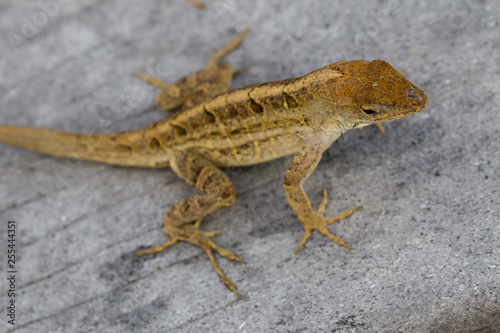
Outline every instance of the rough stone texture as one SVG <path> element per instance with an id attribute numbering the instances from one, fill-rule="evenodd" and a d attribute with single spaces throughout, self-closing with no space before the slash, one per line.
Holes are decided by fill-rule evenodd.
<path id="1" fill-rule="evenodd" d="M 349 252 L 316 233 L 298 256 L 294 252 L 303 230 L 287 204 L 281 185 L 290 157 L 257 166 L 227 170 L 238 190 L 237 204 L 206 219 L 203 229 L 224 231 L 216 241 L 247 260 L 246 266 L 218 259 L 222 268 L 245 296 L 241 302 L 223 286 L 200 249 L 183 243 L 151 259 L 132 260 L 132 253 L 140 247 L 166 241 L 160 229 L 163 214 L 177 199 L 196 193 L 169 170 L 129 169 L 48 157 L 4 146 L 0 147 L 0 198 L 2 254 L 0 284 L 1 332 L 421 332 L 500 332 L 500 201 L 500 92 L 500 1 L 492 1 L 299 1 L 259 1 L 213 0 L 202 11 L 183 1 L 84 0 L 80 1 L 7 1 L 0 3 L 0 123 L 54 128 L 77 132 L 97 132 L 129 129 L 153 122 L 165 116 L 151 106 L 155 93 L 130 75 L 137 70 L 152 72 L 170 81 L 201 68 L 213 52 L 246 27 L 253 29 L 241 48 L 226 58 L 235 67 L 248 67 L 248 71 L 235 79 L 233 87 L 301 75 L 334 61 L 359 59 L 384 59 L 406 72 L 408 78 L 428 93 L 429 105 L 422 113 L 386 125 L 385 137 L 374 128 L 347 132 L 329 150 L 305 186 L 314 204 L 320 203 L 323 187 L 329 188 L 329 216 L 361 203 L 365 209 L 329 228 L 356 249 Z M 6 323 L 6 220 L 17 220 L 18 277 L 17 284 L 17 324 L 15 329 Z"/>

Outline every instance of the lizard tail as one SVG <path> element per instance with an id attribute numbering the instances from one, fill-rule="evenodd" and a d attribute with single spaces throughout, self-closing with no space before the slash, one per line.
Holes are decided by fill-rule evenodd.
<path id="1" fill-rule="evenodd" d="M 0 125 L 0 143 L 49 155 L 89 160 L 120 166 L 151 167 L 165 167 L 169 165 L 167 154 L 161 147 L 158 140 L 154 138 L 147 139 L 147 133 L 142 129 L 126 132 L 103 134 L 74 134 L 55 130 L 36 128 L 9 126 Z"/>

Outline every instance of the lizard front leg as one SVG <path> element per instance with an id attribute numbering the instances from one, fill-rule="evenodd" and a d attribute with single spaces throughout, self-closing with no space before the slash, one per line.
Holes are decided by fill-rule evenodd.
<path id="1" fill-rule="evenodd" d="M 357 206 L 350 210 L 344 212 L 333 218 L 327 218 L 323 217 L 327 202 L 327 192 L 324 188 L 324 197 L 317 211 L 314 211 L 309 200 L 303 188 L 303 184 L 318 164 L 324 151 L 340 134 L 334 133 L 329 134 L 320 134 L 311 139 L 307 140 L 304 146 L 293 159 L 287 171 L 284 183 L 284 187 L 288 201 L 293 210 L 303 225 L 305 232 L 303 237 L 296 250 L 298 252 L 311 235 L 312 230 L 317 230 L 328 237 L 336 243 L 351 249 L 342 239 L 331 234 L 325 227 L 332 223 L 348 217 L 355 211 L 362 207 Z"/>
<path id="2" fill-rule="evenodd" d="M 220 247 L 213 243 L 211 238 L 221 233 L 217 231 L 205 232 L 198 229 L 203 218 L 221 209 L 233 205 L 236 196 L 234 186 L 225 174 L 208 160 L 196 154 L 173 151 L 169 153 L 170 164 L 175 173 L 189 184 L 196 187 L 202 194 L 197 196 L 183 199 L 173 205 L 168 211 L 164 218 L 163 231 L 171 238 L 166 243 L 136 252 L 136 256 L 161 252 L 179 241 L 185 241 L 201 247 L 207 254 L 215 270 L 225 285 L 241 299 L 234 283 L 228 278 L 223 273 L 213 257 L 212 250 L 217 251 L 220 255 L 229 259 L 243 263 L 244 261 L 236 256 L 231 252 Z"/>

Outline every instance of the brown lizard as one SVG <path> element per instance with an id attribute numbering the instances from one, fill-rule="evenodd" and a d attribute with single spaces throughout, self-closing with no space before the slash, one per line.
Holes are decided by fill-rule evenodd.
<path id="1" fill-rule="evenodd" d="M 219 231 L 204 232 L 199 229 L 201 221 L 207 216 L 234 203 L 236 194 L 233 184 L 220 168 L 250 165 L 272 160 L 291 154 L 296 154 L 287 170 L 284 182 L 285 193 L 290 205 L 305 229 L 305 233 L 297 248 L 297 252 L 305 243 L 314 229 L 338 244 L 350 248 L 342 239 L 330 233 L 325 226 L 349 217 L 359 206 L 330 219 L 323 216 L 327 203 L 327 190 L 323 191 L 323 199 L 317 211 L 313 209 L 302 185 L 316 167 L 324 151 L 345 131 L 399 118 L 418 112 L 427 105 L 426 93 L 407 80 L 385 61 L 373 60 L 341 61 L 318 69 L 301 77 L 254 85 L 228 91 L 232 76 L 242 70 L 234 70 L 226 63 L 217 64 L 220 58 L 238 46 L 247 32 L 245 31 L 229 44 L 214 54 L 203 70 L 185 77 L 172 84 L 167 84 L 154 77 L 142 74 L 136 74 L 148 83 L 162 90 L 154 101 L 158 108 L 164 110 L 180 108 L 178 112 L 152 125 L 126 132 L 103 134 L 72 134 L 54 130 L 9 126 L 0 126 L 0 142 L 50 155 L 84 159 L 122 166 L 162 168 L 169 166 L 181 178 L 199 190 L 202 194 L 180 200 L 169 209 L 164 218 L 163 231 L 171 238 L 164 244 L 136 252 L 136 255 L 159 253 L 181 240 L 202 247 L 224 284 L 240 298 L 234 283 L 224 275 L 213 257 L 212 250 L 231 260 L 244 262 L 231 252 L 218 246 L 211 240 Z"/>

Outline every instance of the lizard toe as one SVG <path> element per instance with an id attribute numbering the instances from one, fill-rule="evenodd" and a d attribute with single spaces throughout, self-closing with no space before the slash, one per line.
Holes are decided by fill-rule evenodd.
<path id="1" fill-rule="evenodd" d="M 178 238 L 171 238 L 170 240 L 160 245 L 154 246 L 152 246 L 143 250 L 136 251 L 133 256 L 136 257 L 149 254 L 155 254 L 161 252 L 165 250 L 176 243 L 180 239 Z"/>

